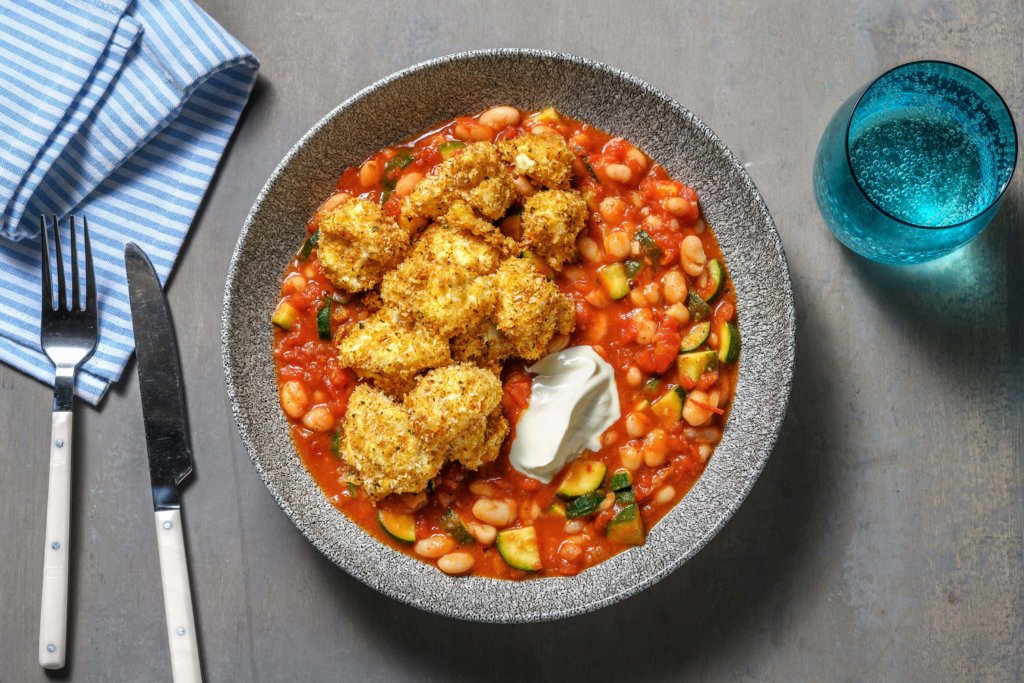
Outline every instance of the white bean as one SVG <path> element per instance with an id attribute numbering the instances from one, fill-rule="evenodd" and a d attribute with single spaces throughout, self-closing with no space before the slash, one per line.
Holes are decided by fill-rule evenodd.
<path id="1" fill-rule="evenodd" d="M 424 176 L 420 172 L 413 171 L 402 176 L 396 184 L 394 192 L 396 196 L 402 197 L 411 193 L 415 187 Z"/>
<path id="2" fill-rule="evenodd" d="M 676 492 L 673 486 L 667 485 L 658 490 L 655 494 L 654 497 L 655 502 L 662 504 L 668 504 L 675 496 Z"/>
<path id="3" fill-rule="evenodd" d="M 496 527 L 505 527 L 512 523 L 516 518 L 516 512 L 513 506 L 506 501 L 502 500 L 487 498 L 480 498 L 474 504 L 472 510 L 474 516 L 481 521 Z"/>
<path id="4" fill-rule="evenodd" d="M 637 438 L 645 435 L 649 424 L 648 419 L 642 413 L 636 412 L 632 412 L 627 415 L 625 426 L 628 435 L 632 438 Z"/>
<path id="5" fill-rule="evenodd" d="M 591 262 L 595 262 L 599 260 L 601 255 L 600 248 L 596 241 L 588 237 L 582 237 L 577 242 L 577 246 L 580 252 L 585 259 Z"/>
<path id="6" fill-rule="evenodd" d="M 624 164 L 613 163 L 606 166 L 604 170 L 607 177 L 612 180 L 619 183 L 627 183 L 631 181 L 633 177 L 633 174 L 630 168 Z"/>
<path id="7" fill-rule="evenodd" d="M 717 396 L 710 395 L 700 390 L 695 390 L 690 392 L 683 407 L 683 417 L 686 422 L 694 427 L 702 426 L 710 420 L 713 412 L 695 404 L 694 401 L 698 402 L 704 405 L 717 408 Z"/>
<path id="8" fill-rule="evenodd" d="M 304 386 L 299 381 L 289 381 L 282 384 L 279 391 L 281 404 L 284 411 L 288 416 L 294 419 L 298 419 L 304 416 L 309 403 L 309 398 Z"/>
<path id="9" fill-rule="evenodd" d="M 381 181 L 382 173 L 382 169 L 379 163 L 375 160 L 367 160 L 361 167 L 359 173 L 360 184 L 365 188 L 369 188 L 374 186 Z"/>
<path id="10" fill-rule="evenodd" d="M 454 549 L 455 545 L 454 541 L 446 535 L 437 534 L 420 540 L 416 542 L 413 549 L 415 553 L 423 557 L 434 559 L 438 558 Z"/>
<path id="11" fill-rule="evenodd" d="M 305 427 L 317 432 L 325 432 L 330 430 L 334 425 L 334 417 L 329 408 L 324 405 L 316 405 L 303 416 L 302 421 Z"/>
<path id="12" fill-rule="evenodd" d="M 495 106 L 482 113 L 479 118 L 480 122 L 496 130 L 511 126 L 517 125 L 520 121 L 520 113 L 515 107 L 509 106 Z"/>
<path id="13" fill-rule="evenodd" d="M 453 552 L 441 556 L 437 561 L 438 568 L 447 574 L 452 575 L 462 574 L 470 570 L 474 564 L 474 558 L 469 553 L 461 552 Z"/>
<path id="14" fill-rule="evenodd" d="M 677 216 L 683 216 L 688 214 L 691 209 L 691 204 L 689 200 L 681 197 L 670 197 L 663 200 L 663 205 L 666 210 Z"/>
<path id="15" fill-rule="evenodd" d="M 497 531 L 495 527 L 488 524 L 481 524 L 474 522 L 469 522 L 467 525 L 468 530 L 475 540 L 482 545 L 490 545 L 495 541 Z"/>
<path id="16" fill-rule="evenodd" d="M 684 271 L 693 278 L 699 276 L 707 260 L 703 245 L 699 237 L 695 235 L 689 235 L 682 240 L 680 247 L 680 261 Z"/>

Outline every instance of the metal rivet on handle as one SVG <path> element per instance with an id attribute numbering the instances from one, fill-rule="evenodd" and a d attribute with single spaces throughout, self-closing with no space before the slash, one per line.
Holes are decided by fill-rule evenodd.
<path id="1" fill-rule="evenodd" d="M 56 651 L 56 646 L 53 644 L 48 644 L 46 648 L 48 652 L 52 653 Z"/>
<path id="2" fill-rule="evenodd" d="M 59 541 L 55 541 L 51 544 L 51 548 L 54 550 L 58 550 L 62 547 Z"/>
<path id="3" fill-rule="evenodd" d="M 172 523 L 169 521 L 165 521 L 163 524 L 163 528 L 166 530 L 170 530 L 172 527 Z"/>
<path id="4" fill-rule="evenodd" d="M 176 634 L 179 636 L 183 636 L 185 634 L 185 630 L 184 627 L 179 626 L 176 630 Z"/>
<path id="5" fill-rule="evenodd" d="M 55 444 L 57 448 L 61 448 L 65 445 L 64 444 L 63 440 L 59 439 L 57 439 L 55 443 Z"/>

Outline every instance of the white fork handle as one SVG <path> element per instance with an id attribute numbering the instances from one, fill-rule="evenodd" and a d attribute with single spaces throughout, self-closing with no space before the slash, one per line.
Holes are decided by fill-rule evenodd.
<path id="1" fill-rule="evenodd" d="M 198 645 L 188 574 L 186 549 L 183 535 L 180 510 L 157 510 L 155 515 L 167 631 L 174 683 L 202 683 Z"/>
<path id="2" fill-rule="evenodd" d="M 52 421 L 45 534 L 45 548 L 39 634 L 39 664 L 46 669 L 59 669 L 65 667 L 66 644 L 71 482 L 71 445 L 73 414 L 69 412 L 53 412 Z"/>

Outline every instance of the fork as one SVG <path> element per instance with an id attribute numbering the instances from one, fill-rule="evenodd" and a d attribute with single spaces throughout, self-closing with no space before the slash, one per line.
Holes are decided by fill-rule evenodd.
<path id="1" fill-rule="evenodd" d="M 66 656 L 66 641 L 71 481 L 71 468 L 74 380 L 79 366 L 94 353 L 97 339 L 98 319 L 95 285 L 87 220 L 82 217 L 85 272 L 85 305 L 81 304 L 75 216 L 70 216 L 71 268 L 71 300 L 68 302 L 64 263 L 58 222 L 55 214 L 52 218 L 54 248 L 57 270 L 57 302 L 53 301 L 50 258 L 50 244 L 45 217 L 40 215 L 42 280 L 41 346 L 55 367 L 43 576 L 39 637 L 39 664 L 48 669 L 64 668 Z"/>

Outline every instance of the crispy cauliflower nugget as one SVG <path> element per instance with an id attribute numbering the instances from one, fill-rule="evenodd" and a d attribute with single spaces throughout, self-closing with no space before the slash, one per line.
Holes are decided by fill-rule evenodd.
<path id="1" fill-rule="evenodd" d="M 352 199 L 321 217 L 319 229 L 318 255 L 321 267 L 330 281 L 341 289 L 350 292 L 357 292 L 373 288 L 379 284 L 384 273 L 397 265 L 408 251 L 411 236 L 393 220 L 385 215 L 378 204 L 362 199 Z"/>
<path id="2" fill-rule="evenodd" d="M 477 431 L 467 431 L 452 441 L 448 446 L 447 457 L 451 460 L 455 460 L 463 464 L 467 469 L 475 471 L 482 465 L 491 462 L 497 458 L 502 444 L 509 431 L 509 425 L 500 408 L 495 409 L 487 419 L 483 428 Z"/>
<path id="3" fill-rule="evenodd" d="M 456 362 L 471 362 L 483 367 L 496 371 L 500 371 L 502 362 L 513 355 L 514 351 L 511 343 L 505 335 L 498 329 L 490 318 L 485 318 L 474 327 L 461 334 L 454 337 L 450 340 L 450 345 L 452 357 Z"/>
<path id="4" fill-rule="evenodd" d="M 411 414 L 413 431 L 419 438 L 432 442 L 448 442 L 468 431 L 481 436 L 488 416 L 500 405 L 503 393 L 502 384 L 495 373 L 467 363 L 461 363 L 433 370 L 418 379 L 416 387 L 405 396 L 405 405 Z"/>
<path id="5" fill-rule="evenodd" d="M 440 336 L 446 338 L 472 328 L 493 309 L 496 293 L 489 282 L 481 277 L 495 272 L 500 262 L 501 251 L 469 233 L 439 223 L 431 226 L 424 232 L 407 259 L 384 277 L 380 293 L 384 301 Z"/>
<path id="6" fill-rule="evenodd" d="M 563 189 L 568 188 L 572 180 L 574 156 L 566 142 L 560 135 L 527 133 L 498 143 L 499 152 L 506 163 L 512 165 L 516 174 L 527 176 L 545 187 Z"/>
<path id="7" fill-rule="evenodd" d="M 575 305 L 554 284 L 542 276 L 529 258 L 513 258 L 505 259 L 494 277 L 498 297 L 493 319 L 498 329 L 506 336 L 514 350 L 515 355 L 527 360 L 537 359 L 546 354 L 548 344 L 555 334 L 569 334 L 575 325 Z"/>
<path id="8" fill-rule="evenodd" d="M 534 249 L 554 269 L 559 269 L 565 263 L 576 259 L 576 238 L 585 225 L 588 209 L 585 201 L 579 191 L 547 190 L 535 194 L 526 201 L 521 220 L 523 241 Z"/>
<path id="9" fill-rule="evenodd" d="M 445 214 L 439 218 L 438 222 L 450 227 L 467 232 L 479 238 L 508 254 L 512 253 L 516 247 L 515 241 L 505 236 L 493 223 L 478 216 L 468 204 L 460 201 L 453 204 Z"/>
<path id="10" fill-rule="evenodd" d="M 515 198 L 515 189 L 512 177 L 502 163 L 495 146 L 487 141 L 467 145 L 456 154 L 435 167 L 413 190 L 402 202 L 401 213 L 407 220 L 422 217 L 434 218 L 443 215 L 454 202 L 461 201 L 466 203 L 482 216 L 494 220 L 502 216 Z"/>
<path id="11" fill-rule="evenodd" d="M 370 497 L 377 500 L 393 493 L 411 493 L 423 490 L 445 462 L 445 451 L 422 440 L 414 434 L 408 411 L 379 390 L 363 384 L 356 387 L 350 396 L 339 446 L 339 455 L 354 470 L 356 482 L 362 484 Z"/>
<path id="12" fill-rule="evenodd" d="M 339 343 L 339 359 L 344 366 L 353 368 L 360 377 L 373 379 L 377 386 L 395 395 L 400 395 L 412 388 L 414 376 L 422 370 L 443 366 L 451 362 L 447 339 L 437 335 L 422 326 L 409 324 L 399 318 L 395 310 L 384 308 L 354 328 Z"/>

